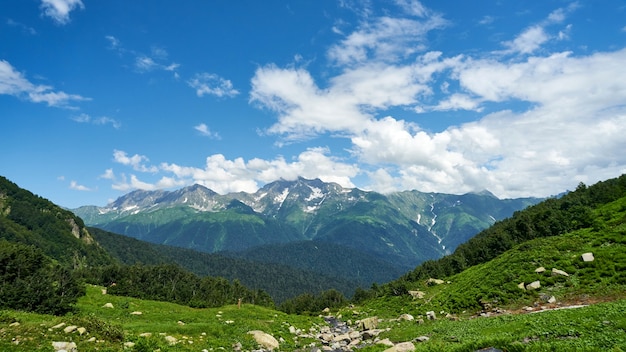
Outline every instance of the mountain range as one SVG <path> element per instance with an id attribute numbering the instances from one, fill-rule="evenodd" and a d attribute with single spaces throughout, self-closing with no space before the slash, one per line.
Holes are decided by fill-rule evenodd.
<path id="1" fill-rule="evenodd" d="M 536 198 L 499 199 L 487 191 L 457 195 L 408 191 L 384 194 L 352 188 L 344 188 L 335 183 L 299 178 L 293 181 L 281 180 L 269 183 L 254 193 L 237 192 L 221 195 L 198 184 L 173 191 L 152 191 L 136 190 L 121 197 L 104 207 L 86 206 L 71 210 L 88 225 L 154 243 L 171 245 L 211 253 L 219 252 L 226 255 L 282 264 L 334 275 L 333 270 L 342 271 L 337 265 L 346 269 L 340 276 L 362 279 L 364 284 L 387 281 L 425 261 L 442 257 L 482 230 L 524 208 L 541 200 Z M 341 258 L 334 268 L 325 267 L 330 252 Z"/>

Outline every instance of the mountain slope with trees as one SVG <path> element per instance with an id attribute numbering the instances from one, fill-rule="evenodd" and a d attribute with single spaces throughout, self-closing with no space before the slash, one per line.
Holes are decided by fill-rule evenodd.
<path id="1" fill-rule="evenodd" d="M 200 185 L 196 185 L 173 191 L 134 191 L 103 207 L 87 206 L 72 210 L 86 221 L 89 225 L 155 243 L 168 244 L 212 253 L 222 251 L 248 251 L 258 246 L 266 251 L 267 246 L 312 240 L 341 246 L 388 263 L 401 271 L 409 270 L 425 260 L 439 258 L 484 228 L 518 210 L 540 201 L 534 198 L 501 200 L 487 192 L 459 196 L 412 191 L 384 195 L 352 188 L 344 188 L 337 184 L 301 178 L 294 181 L 281 180 L 269 183 L 254 193 L 243 192 L 220 195 Z M 321 268 L 313 267 L 306 268 L 319 272 Z"/>
<path id="2" fill-rule="evenodd" d="M 449 312 L 476 311 L 488 305 L 532 304 L 540 300 L 541 295 L 556 295 L 559 300 L 571 301 L 584 297 L 600 300 L 622 297 L 626 289 L 626 207 L 626 175 L 587 187 L 581 183 L 575 191 L 558 198 L 552 198 L 519 212 L 487 229 L 457 248 L 456 252 L 437 260 L 427 261 L 398 279 L 356 294 L 355 299 L 371 303 L 381 299 L 387 302 L 395 297 L 406 304 L 413 304 L 408 291 L 424 291 L 424 309 L 445 310 Z M 541 289 L 526 289 L 525 285 L 535 281 L 540 281 Z M 592 253 L 595 259 L 589 263 L 582 259 L 582 253 Z M 432 279 L 440 279 L 443 284 L 435 284 Z M 547 271 L 536 270 L 543 266 Z"/>

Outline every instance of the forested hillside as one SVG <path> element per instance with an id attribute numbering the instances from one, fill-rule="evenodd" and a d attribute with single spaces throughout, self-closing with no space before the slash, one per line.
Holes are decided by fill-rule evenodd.
<path id="1" fill-rule="evenodd" d="M 264 259 L 252 257 L 231 257 L 227 255 L 205 253 L 183 248 L 154 244 L 141 241 L 95 228 L 90 228 L 90 232 L 97 241 L 114 257 L 126 265 L 142 264 L 147 265 L 155 265 L 175 263 L 201 277 L 208 276 L 225 278 L 229 280 L 237 280 L 246 286 L 255 289 L 261 289 L 269 293 L 273 300 L 277 303 L 304 293 L 317 293 L 335 288 L 347 296 L 351 296 L 360 283 L 356 280 L 348 280 L 292 267 L 274 262 L 269 258 Z M 267 249 L 267 257 L 273 257 L 272 249 Z M 339 263 L 342 258 L 336 258 Z M 393 279 L 402 274 L 398 273 Z"/>
<path id="2" fill-rule="evenodd" d="M 575 191 L 566 194 L 559 198 L 550 198 L 538 204 L 516 213 L 510 218 L 498 222 L 458 247 L 454 253 L 438 260 L 427 261 L 399 279 L 389 283 L 386 287 L 389 291 L 402 292 L 398 287 L 404 287 L 407 283 L 416 282 L 430 278 L 448 277 L 461 272 L 475 265 L 487 262 L 515 246 L 534 239 L 557 236 L 582 229 L 602 230 L 604 222 L 599 218 L 598 209 L 603 206 L 626 196 L 626 174 L 618 178 L 602 181 L 591 186 L 587 186 L 581 183 Z"/>
<path id="3" fill-rule="evenodd" d="M 12 242 L 17 242 L 34 246 L 42 250 L 44 254 L 74 268 L 110 264 L 115 261 L 91 236 L 82 220 L 71 212 L 63 209 L 43 198 L 37 196 L 26 190 L 22 189 L 12 182 L 0 176 L 0 237 Z"/>
<path id="4" fill-rule="evenodd" d="M 274 304 L 270 296 L 260 288 L 249 289 L 237 281 L 205 276 L 200 277 L 183 269 L 174 262 L 158 265 L 144 265 L 154 261 L 146 259 L 153 255 L 159 257 L 160 253 L 139 251 L 137 246 L 129 252 L 136 256 L 142 264 L 125 266 L 105 249 L 74 214 L 55 205 L 49 201 L 20 188 L 5 178 L 0 177 L 0 308 L 17 309 L 44 313 L 61 314 L 72 311 L 74 303 L 84 292 L 85 281 L 93 284 L 112 285 L 111 292 L 150 299 L 174 301 L 183 304 L 199 306 L 218 306 L 237 302 L 239 298 L 247 302 L 270 306 Z"/>

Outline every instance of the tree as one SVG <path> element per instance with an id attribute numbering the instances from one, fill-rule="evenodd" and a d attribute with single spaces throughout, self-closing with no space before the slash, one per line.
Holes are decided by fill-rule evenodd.
<path id="1" fill-rule="evenodd" d="M 37 248 L 17 243 L 13 243 L 0 239 L 0 308 L 20 310 L 59 315 L 71 311 L 78 298 L 85 294 L 85 288 L 72 274 L 70 270 L 60 266 L 44 255 L 42 251 Z"/>

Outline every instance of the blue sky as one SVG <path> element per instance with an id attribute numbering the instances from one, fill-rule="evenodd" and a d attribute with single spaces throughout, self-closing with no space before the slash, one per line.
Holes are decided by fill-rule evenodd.
<path id="1" fill-rule="evenodd" d="M 626 173 L 626 4 L 622 1 L 480 1 L 412 1 L 408 0 L 368 1 L 331 0 L 309 1 L 251 1 L 4 0 L 0 4 L 0 175 L 62 206 L 103 205 L 135 189 L 175 189 L 198 182 L 220 193 L 255 190 L 271 181 L 302 176 L 380 192 L 413 189 L 456 194 L 487 189 L 500 197 L 547 196 Z"/>

